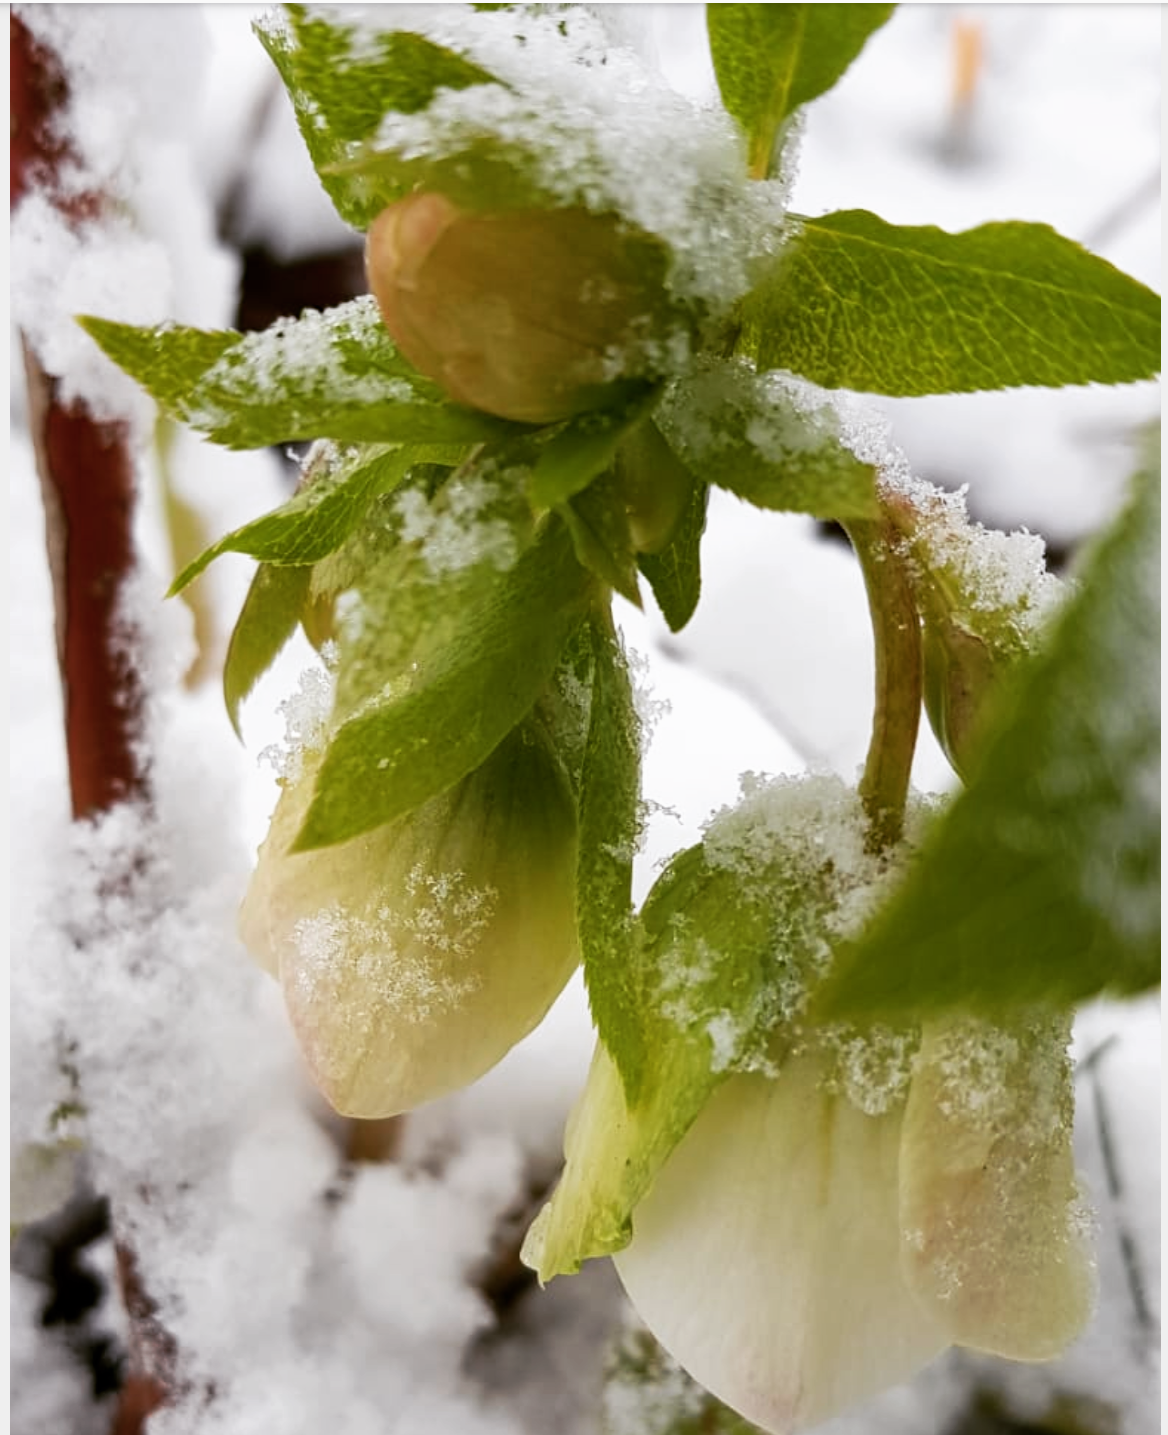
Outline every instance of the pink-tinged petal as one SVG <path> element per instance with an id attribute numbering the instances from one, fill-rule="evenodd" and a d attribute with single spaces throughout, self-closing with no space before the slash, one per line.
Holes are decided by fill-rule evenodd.
<path id="1" fill-rule="evenodd" d="M 635 1208 L 633 1241 L 614 1261 L 633 1303 L 658 1340 L 694 1377 L 730 1406 L 771 1432 L 786 1432 L 820 1421 L 886 1386 L 903 1381 L 944 1349 L 949 1340 L 936 1320 L 907 1292 L 901 1275 L 897 1215 L 901 1109 L 871 1117 L 823 1088 L 824 1063 L 813 1054 L 792 1058 L 776 1077 L 734 1076 L 719 1089 L 658 1175 L 653 1191 Z"/>
<path id="2" fill-rule="evenodd" d="M 906 1279 L 924 1306 L 947 1327 L 953 1342 L 1018 1360 L 1040 1360 L 1057 1357 L 1084 1328 L 1093 1306 L 1095 1285 L 1086 1212 L 1076 1183 L 1072 1152 L 1073 1090 L 1067 1047 L 1070 1023 L 1058 1016 L 1005 1028 L 967 1018 L 925 1028 L 903 1123 L 901 1209 Z"/>

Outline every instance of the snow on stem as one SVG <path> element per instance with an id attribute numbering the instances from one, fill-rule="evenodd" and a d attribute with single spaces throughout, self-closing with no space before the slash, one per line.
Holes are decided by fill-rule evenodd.
<path id="1" fill-rule="evenodd" d="M 22 335 L 29 392 L 29 416 L 46 514 L 46 537 L 52 577 L 59 666 L 62 680 L 72 812 L 77 821 L 98 817 L 123 802 L 149 803 L 148 759 L 139 740 L 144 693 L 121 611 L 121 588 L 136 566 L 132 530 L 135 495 L 129 424 L 97 420 L 83 397 L 64 402 L 59 379 L 48 372 Z M 85 188 L 66 193 L 60 182 L 61 171 L 77 162 L 56 123 L 69 100 L 69 83 L 57 56 L 35 40 L 20 17 L 10 13 L 11 145 L 10 207 L 38 189 L 79 230 L 100 218 L 105 197 Z M 130 1359 L 114 1419 L 114 1435 L 138 1435 L 150 1414 L 165 1403 L 172 1388 L 177 1349 L 173 1336 L 161 1325 L 131 1248 L 114 1231 L 118 1281 L 129 1324 Z"/>

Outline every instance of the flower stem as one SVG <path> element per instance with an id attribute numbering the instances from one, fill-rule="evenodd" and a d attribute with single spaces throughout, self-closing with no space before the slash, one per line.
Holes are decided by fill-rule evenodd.
<path id="1" fill-rule="evenodd" d="M 859 792 L 868 821 L 868 850 L 882 853 L 900 840 L 920 719 L 923 685 L 923 664 L 919 616 L 894 525 L 885 517 L 872 520 L 851 520 L 843 525 L 861 563 L 873 625 L 875 666 L 875 701 L 872 734 Z"/>

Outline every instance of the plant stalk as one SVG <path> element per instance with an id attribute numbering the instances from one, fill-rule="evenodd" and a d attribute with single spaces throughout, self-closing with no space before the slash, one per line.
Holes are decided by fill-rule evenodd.
<path id="1" fill-rule="evenodd" d="M 868 822 L 867 848 L 874 853 L 884 852 L 900 841 L 920 720 L 923 689 L 923 657 L 919 615 L 894 525 L 884 516 L 874 520 L 847 520 L 843 526 L 860 561 L 873 625 L 875 670 L 875 699 L 872 734 L 859 791 Z"/>

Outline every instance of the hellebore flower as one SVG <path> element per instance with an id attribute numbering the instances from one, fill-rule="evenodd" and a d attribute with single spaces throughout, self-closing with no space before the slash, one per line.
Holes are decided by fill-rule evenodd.
<path id="1" fill-rule="evenodd" d="M 575 810 L 563 776 L 539 728 L 529 722 L 512 731 L 479 769 L 405 817 L 339 844 L 299 853 L 290 851 L 308 809 L 323 752 L 306 753 L 300 772 L 286 780 L 241 911 L 241 935 L 256 959 L 280 981 L 293 1025 L 316 1085 L 341 1114 L 370 1118 L 395 1114 L 464 1086 L 484 1073 L 540 1021 L 578 963 L 575 930 Z"/>
<path id="2" fill-rule="evenodd" d="M 1093 1304 L 1093 1271 L 1071 1155 L 1072 1100 L 1064 1023 L 1056 1018 L 1011 1031 L 968 1019 L 924 1030 L 907 1094 L 874 1115 L 861 1110 L 833 1079 L 828 1049 L 811 1046 L 787 1061 L 776 1076 L 736 1074 L 718 1088 L 635 1209 L 633 1240 L 613 1258 L 634 1306 L 661 1343 L 697 1380 L 746 1417 L 779 1435 L 817 1422 L 910 1375 L 953 1343 L 1023 1361 L 1058 1355 L 1081 1330 Z"/>
<path id="3" fill-rule="evenodd" d="M 375 219 L 367 234 L 366 263 L 369 283 L 389 332 L 408 360 L 457 402 L 514 421 L 546 425 L 618 401 L 663 375 L 688 348 L 689 321 L 664 287 L 667 252 L 662 244 L 607 215 L 596 215 L 582 209 L 529 210 L 489 214 L 464 212 L 438 193 L 417 193 L 390 206 Z"/>

